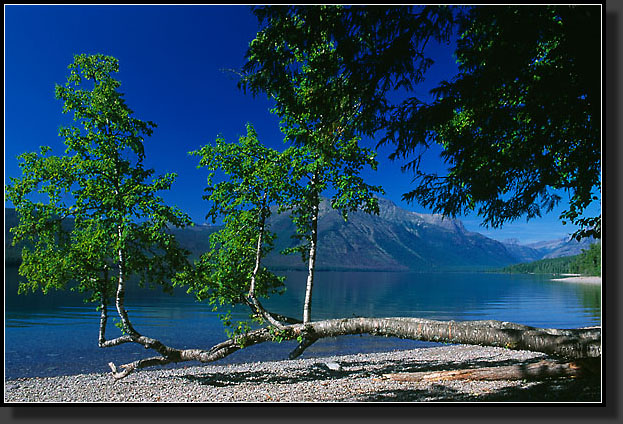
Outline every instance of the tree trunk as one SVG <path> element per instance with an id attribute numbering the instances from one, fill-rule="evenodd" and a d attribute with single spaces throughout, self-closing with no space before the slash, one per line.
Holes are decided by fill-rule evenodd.
<path id="1" fill-rule="evenodd" d="M 126 269 L 124 252 L 122 247 L 123 233 L 123 228 L 120 222 L 117 225 L 117 234 L 119 246 L 117 250 L 118 268 L 118 281 L 115 302 L 116 308 L 123 327 L 123 331 L 133 338 L 136 338 L 140 336 L 134 329 L 131 323 L 124 305 L 125 297 L 125 273 Z M 115 153 L 115 170 L 114 191 L 117 203 L 116 207 L 117 211 L 125 213 L 125 209 L 122 200 L 122 195 L 120 187 L 121 178 L 120 176 L 119 153 Z M 99 345 L 105 345 L 105 342 Z M 108 118 L 106 122 L 108 126 Z M 108 131 L 110 134 L 110 127 Z M 120 340 L 126 338 L 122 337 Z"/>
<path id="2" fill-rule="evenodd" d="M 353 334 L 366 334 L 396 337 L 416 340 L 501 347 L 517 350 L 528 350 L 571 359 L 586 358 L 598 358 L 601 354 L 601 328 L 569 329 L 542 329 L 512 323 L 496 321 L 437 321 L 415 318 L 345 318 L 284 326 L 278 335 L 284 340 L 291 340 L 301 337 L 309 339 L 318 339 Z M 115 378 L 123 378 L 134 370 L 150 366 L 185 361 L 212 362 L 223 358 L 244 347 L 275 340 L 275 333 L 267 327 L 247 333 L 243 336 L 227 340 L 207 350 L 195 349 L 180 350 L 167 347 L 156 341 L 150 339 L 157 349 L 164 357 L 155 357 L 139 360 L 123 366 L 124 370 L 120 372 L 110 363 Z"/>
<path id="3" fill-rule="evenodd" d="M 317 232 L 319 209 L 319 198 L 316 194 L 312 207 L 311 226 L 310 244 L 308 266 L 308 272 L 304 304 L 303 317 L 303 323 L 309 323 L 311 320 L 312 292 L 314 280 L 316 256 L 317 250 Z M 312 182 L 312 186 L 316 186 L 318 177 L 316 173 L 313 178 Z"/>
<path id="4" fill-rule="evenodd" d="M 125 268 L 124 253 L 121 247 L 118 251 L 118 283 L 116 295 L 116 305 L 117 311 L 123 325 L 123 330 L 131 336 L 139 334 L 134 329 L 130 321 L 124 304 L 125 296 Z M 120 225 L 118 228 L 118 235 L 120 241 L 122 238 L 122 229 Z"/>
<path id="5" fill-rule="evenodd" d="M 98 346 L 103 346 L 106 340 L 105 335 L 107 323 L 108 315 L 108 309 L 107 311 L 108 303 L 108 266 L 104 264 L 102 280 L 99 281 L 100 302 L 100 318 L 99 339 Z"/>
<path id="6" fill-rule="evenodd" d="M 255 294 L 257 276 L 259 272 L 261 263 L 261 252 L 265 230 L 265 225 L 267 213 L 265 212 L 267 195 L 265 192 L 263 199 L 262 205 L 260 209 L 259 216 L 260 227 L 256 247 L 256 252 L 255 263 L 250 280 L 249 290 L 247 294 L 248 300 L 245 299 L 245 303 L 257 314 L 261 315 L 265 319 L 274 326 L 278 328 L 283 328 L 282 322 L 272 314 L 266 310 L 257 298 Z"/>
<path id="7" fill-rule="evenodd" d="M 107 313 L 107 298 L 106 293 L 102 291 L 100 295 L 100 315 L 99 338 L 99 343 L 98 341 L 99 346 L 103 346 L 106 340 L 105 338 L 105 334 L 108 316 Z"/>
<path id="8" fill-rule="evenodd" d="M 260 226 L 256 248 L 256 255 L 254 269 L 253 269 L 250 281 L 249 290 L 247 296 L 251 298 L 255 298 L 255 291 L 256 281 L 257 275 L 259 271 L 261 260 L 261 251 L 262 247 L 264 230 L 265 222 L 265 218 L 263 208 L 260 212 Z"/>
<path id="9" fill-rule="evenodd" d="M 424 382 L 461 380 L 476 380 L 480 381 L 503 380 L 534 380 L 546 378 L 561 377 L 577 377 L 586 372 L 581 365 L 575 362 L 563 362 L 548 360 L 543 360 L 535 363 L 510 365 L 511 366 L 486 367 L 473 369 L 451 370 L 428 372 L 417 372 L 386 374 L 382 376 L 390 380 L 409 382 L 426 381 Z"/>

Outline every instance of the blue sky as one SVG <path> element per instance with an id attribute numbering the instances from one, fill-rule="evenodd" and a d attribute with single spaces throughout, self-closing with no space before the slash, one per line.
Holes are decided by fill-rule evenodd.
<path id="1" fill-rule="evenodd" d="M 232 142 L 245 132 L 245 123 L 252 122 L 262 142 L 274 148 L 285 148 L 277 117 L 269 113 L 270 103 L 263 97 L 254 98 L 237 90 L 235 77 L 224 69 L 239 69 L 243 64 L 247 46 L 258 30 L 258 21 L 247 6 L 5 6 L 5 178 L 20 176 L 15 156 L 24 152 L 38 150 L 39 145 L 50 145 L 56 154 L 62 154 L 64 146 L 57 134 L 59 126 L 70 124 L 70 117 L 62 114 L 62 103 L 54 98 L 54 83 L 64 84 L 68 74 L 67 65 L 71 63 L 75 54 L 108 54 L 120 60 L 120 72 L 116 75 L 127 102 L 137 118 L 156 122 L 158 126 L 146 144 L 146 163 L 158 173 L 175 172 L 179 175 L 171 191 L 162 195 L 167 202 L 178 206 L 191 215 L 195 222 L 202 223 L 208 205 L 201 198 L 207 172 L 196 168 L 197 159 L 187 153 L 213 141 L 219 133 Z M 467 228 L 499 240 L 514 238 L 526 243 L 565 237 L 574 231 L 573 227 L 562 225 L 557 218 L 565 205 L 561 204 L 556 210 L 540 219 L 527 222 L 522 219 L 496 230 L 481 228 L 478 216 L 460 217 Z M 387 197 L 400 206 L 418 212 L 429 213 L 425 208 L 401 201 L 401 195 L 410 189 L 411 176 L 400 171 L 401 163 L 387 160 L 391 146 L 378 149 L 379 170 L 365 174 L 369 183 L 383 186 Z M 436 62 L 429 72 L 427 80 L 415 93 L 424 94 L 440 80 L 450 78 L 456 69 L 450 46 L 434 46 Z M 436 150 L 426 155 L 426 169 L 442 169 Z M 376 145 L 375 140 L 363 140 L 369 148 Z M 598 203 L 590 211 L 599 210 Z"/>

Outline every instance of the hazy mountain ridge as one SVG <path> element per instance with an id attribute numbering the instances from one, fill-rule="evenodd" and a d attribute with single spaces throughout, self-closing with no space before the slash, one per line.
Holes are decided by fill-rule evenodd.
<path id="1" fill-rule="evenodd" d="M 590 243 L 580 244 L 563 240 L 552 241 L 535 247 L 513 243 L 507 244 L 486 237 L 478 233 L 467 231 L 459 219 L 444 218 L 440 215 L 411 212 L 399 207 L 389 200 L 379 199 L 379 216 L 359 212 L 350 214 L 348 222 L 344 222 L 338 212 L 331 209 L 326 201 L 321 204 L 319 223 L 319 247 L 317 265 L 319 269 L 347 269 L 392 270 L 401 271 L 412 270 L 481 269 L 537 260 L 551 254 L 573 255 L 581 253 L 582 247 L 587 248 Z M 271 220 L 271 230 L 280 235 L 276 244 L 277 250 L 266 259 L 266 263 L 274 267 L 285 268 L 306 268 L 299 255 L 283 257 L 275 252 L 294 244 L 284 235 L 294 233 L 294 228 L 286 214 L 273 216 Z"/>
<path id="2" fill-rule="evenodd" d="M 408 211 L 385 199 L 379 199 L 380 215 L 371 215 L 361 212 L 351 213 L 347 222 L 324 200 L 320 207 L 317 268 L 321 270 L 377 270 L 396 271 L 482 269 L 502 266 L 541 259 L 579 254 L 592 243 L 588 240 L 579 243 L 572 240 L 562 239 L 522 245 L 514 241 L 499 242 L 475 232 L 467 231 L 459 219 L 444 218 L 440 215 L 424 214 Z M 265 260 L 266 265 L 275 269 L 306 269 L 306 263 L 302 262 L 300 255 L 280 255 L 280 251 L 297 243 L 291 237 L 295 230 L 289 216 L 285 214 L 272 214 L 268 228 L 278 234 L 274 250 Z M 209 249 L 209 235 L 218 230 L 219 226 L 198 225 L 193 227 L 172 230 L 182 245 L 193 253 L 193 258 Z M 17 224 L 17 217 L 14 209 L 5 209 L 5 263 L 19 262 L 21 246 L 11 247 L 9 228 Z"/>
<path id="3" fill-rule="evenodd" d="M 598 241 L 592 238 L 583 239 L 579 242 L 574 239 L 568 238 L 563 238 L 561 239 L 555 240 L 548 243 L 537 243 L 530 245 L 545 254 L 541 257 L 544 259 L 548 259 L 576 255 L 582 253 L 582 250 L 588 249 L 591 244 L 592 244 Z"/>

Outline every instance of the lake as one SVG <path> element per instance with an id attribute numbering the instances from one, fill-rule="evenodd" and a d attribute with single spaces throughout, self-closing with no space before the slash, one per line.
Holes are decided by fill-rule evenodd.
<path id="1" fill-rule="evenodd" d="M 601 324 L 601 286 L 549 281 L 550 276 L 486 273 L 320 272 L 316 273 L 311 320 L 358 316 L 380 317 L 402 316 L 444 320 L 471 320 L 492 319 L 550 328 L 574 328 Z M 110 360 L 119 364 L 154 355 L 137 345 L 129 344 L 105 349 L 97 348 L 99 317 L 94 305 L 82 303 L 80 294 L 71 291 L 40 294 L 16 295 L 17 267 L 6 267 L 5 275 L 5 378 L 63 375 L 90 372 L 107 372 Z M 127 294 L 126 306 L 135 328 L 140 332 L 178 348 L 207 348 L 226 339 L 220 320 L 207 304 L 197 302 L 181 289 L 171 296 L 152 290 L 130 289 Z M 317 357 L 338 354 L 363 353 L 434 346 L 430 343 L 363 335 L 320 340 L 306 350 L 302 357 Z M 288 278 L 286 294 L 262 301 L 272 311 L 296 317 L 301 317 L 306 276 L 305 272 L 281 272 Z M 265 343 L 236 352 L 218 363 L 227 363 L 285 359 L 297 342 Z M 113 325 L 111 310 L 107 338 L 120 334 Z M 234 317 L 242 317 L 245 310 L 234 311 Z M 176 366 L 197 365 L 193 362 Z"/>

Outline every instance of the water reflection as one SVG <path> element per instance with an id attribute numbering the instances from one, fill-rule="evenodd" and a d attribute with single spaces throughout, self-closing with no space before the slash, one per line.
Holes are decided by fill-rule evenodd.
<path id="1" fill-rule="evenodd" d="M 599 286 L 552 282 L 545 276 L 461 273 L 438 274 L 353 272 L 318 272 L 314 288 L 313 319 L 359 316 L 409 316 L 445 320 L 495 319 L 542 327 L 573 328 L 600 324 L 601 290 Z M 5 269 L 5 370 L 7 378 L 87 372 L 106 372 L 106 362 L 127 362 L 145 356 L 145 350 L 137 346 L 125 345 L 110 349 L 97 349 L 99 317 L 94 304 L 83 304 L 79 293 L 52 292 L 47 297 L 40 294 L 16 295 L 17 269 Z M 133 289 L 128 292 L 127 305 L 130 316 L 138 330 L 178 347 L 209 347 L 225 339 L 226 335 L 217 315 L 208 304 L 197 302 L 181 289 L 172 296 L 156 291 Z M 428 345 L 413 341 L 365 336 L 350 336 L 319 341 L 306 352 L 307 356 L 379 351 Z M 305 272 L 286 272 L 288 290 L 284 295 L 263 302 L 272 311 L 300 318 L 305 288 Z M 243 350 L 225 359 L 224 363 L 260 360 L 275 360 L 285 358 L 296 342 L 287 342 L 282 344 L 268 343 Z M 107 336 L 112 338 L 119 334 L 119 330 L 112 326 L 112 313 Z M 234 310 L 234 318 L 246 316 L 246 309 Z M 36 352 L 37 362 L 28 356 Z"/>

